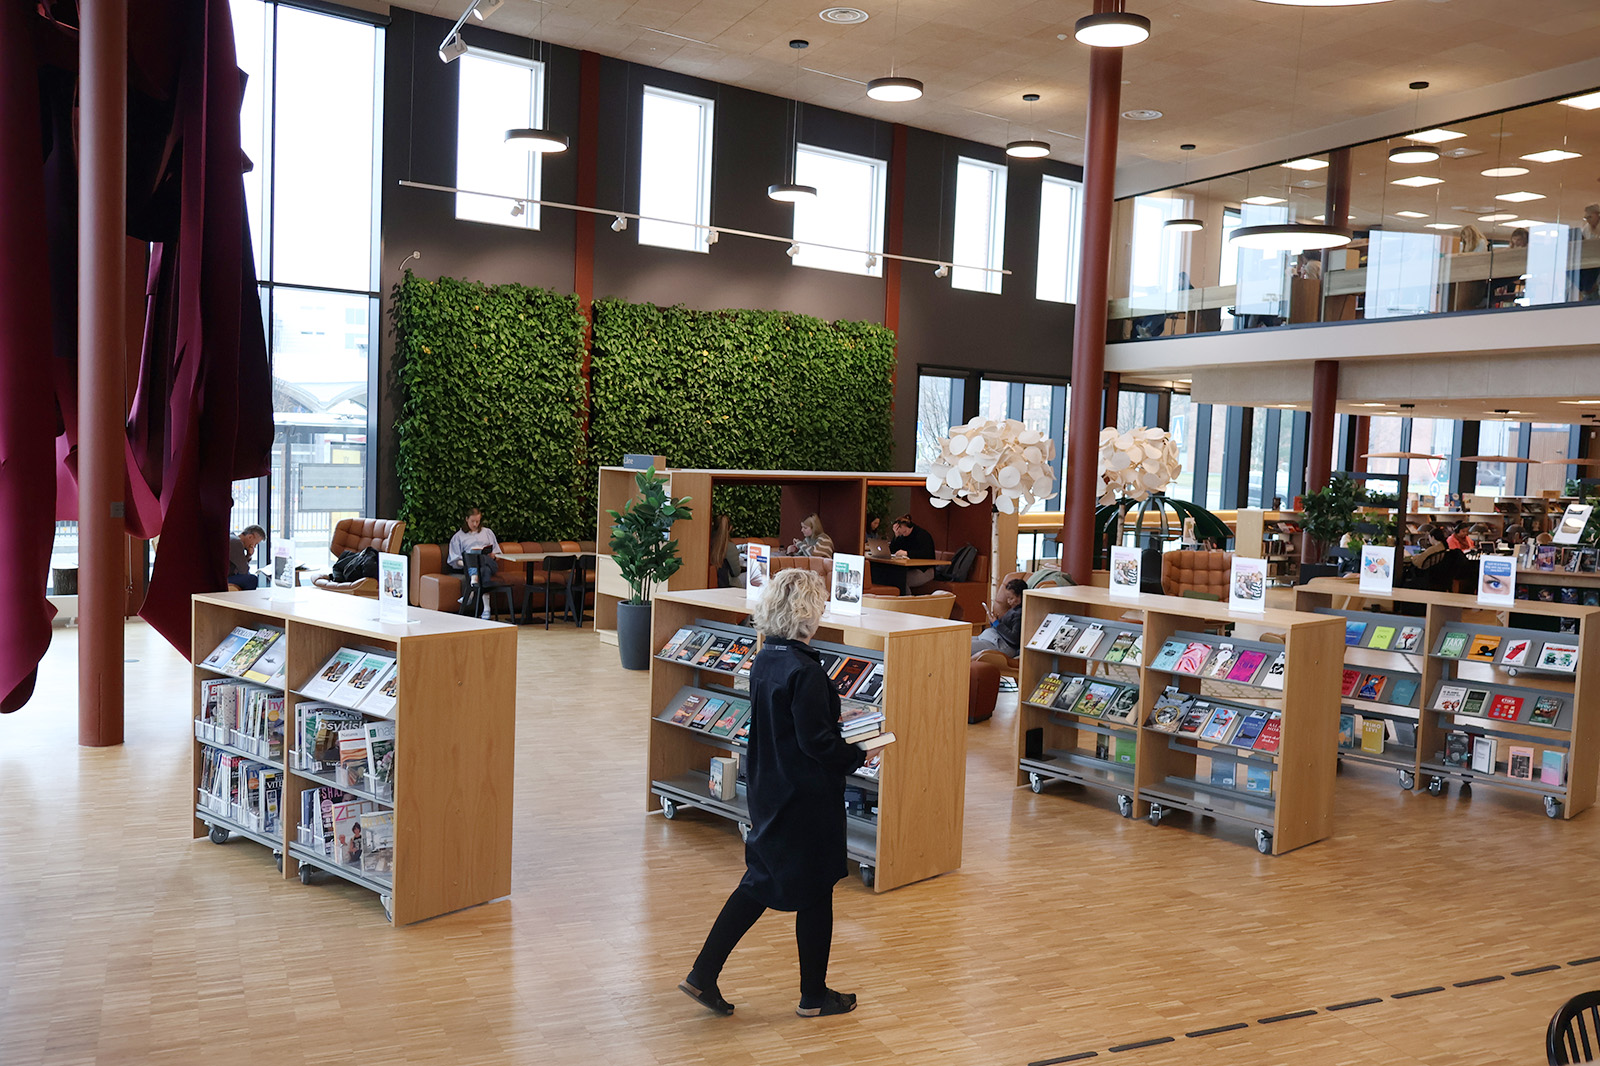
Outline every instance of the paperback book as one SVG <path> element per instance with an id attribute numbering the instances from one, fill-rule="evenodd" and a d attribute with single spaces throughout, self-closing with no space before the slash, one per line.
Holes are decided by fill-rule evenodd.
<path id="1" fill-rule="evenodd" d="M 1263 687 L 1282 691 L 1284 684 L 1286 665 L 1286 653 L 1279 653 L 1258 683 Z"/>
<path id="2" fill-rule="evenodd" d="M 1231 735 L 1239 720 L 1239 712 L 1235 708 L 1223 706 L 1216 707 L 1206 725 L 1202 729 L 1199 736 L 1201 740 L 1219 743 L 1225 743 Z"/>
<path id="3" fill-rule="evenodd" d="M 1499 663 L 1504 666 L 1520 666 L 1525 665 L 1532 647 L 1532 641 L 1526 638 L 1518 637 L 1512 637 L 1506 641 Z"/>
<path id="4" fill-rule="evenodd" d="M 729 646 L 718 659 L 715 665 L 716 670 L 728 673 L 735 673 L 747 658 L 755 654 L 756 638 L 752 636 L 735 636 Z"/>
<path id="5" fill-rule="evenodd" d="M 1177 731 L 1181 735 L 1198 735 L 1208 723 L 1212 715 L 1212 709 L 1210 704 L 1200 701 L 1193 701 L 1187 705 Z"/>
<path id="6" fill-rule="evenodd" d="M 1240 683 L 1250 684 L 1254 682 L 1256 676 L 1266 659 L 1266 653 L 1253 650 L 1242 650 L 1237 655 L 1234 662 L 1227 675 L 1227 680 Z"/>
<path id="7" fill-rule="evenodd" d="M 1534 748 L 1522 746 L 1509 746 L 1508 751 L 1508 762 L 1507 777 L 1518 780 L 1531 781 L 1533 777 Z"/>
<path id="8" fill-rule="evenodd" d="M 1162 644 L 1150 666 L 1152 670 L 1169 671 L 1174 671 L 1187 646 L 1187 642 L 1174 639 L 1168 639 Z"/>
<path id="9" fill-rule="evenodd" d="M 1579 649 L 1577 645 L 1548 642 L 1542 646 L 1538 665 L 1539 669 L 1550 670 L 1571 673 L 1575 671 L 1578 659 Z"/>
<path id="10" fill-rule="evenodd" d="M 669 660 L 675 658 L 682 645 L 694 635 L 695 631 L 693 627 L 682 627 L 677 630 L 658 653 L 658 657 Z"/>
<path id="11" fill-rule="evenodd" d="M 680 693 L 680 697 L 675 704 L 670 706 L 667 715 L 666 720 L 673 724 L 687 726 L 704 706 L 707 696 L 697 693 Z"/>
<path id="12" fill-rule="evenodd" d="M 1245 792 L 1262 795 L 1270 795 L 1272 790 L 1272 772 L 1265 767 L 1246 765 L 1245 770 Z"/>
<path id="13" fill-rule="evenodd" d="M 1358 687 L 1361 677 L 1361 671 L 1352 669 L 1342 670 L 1341 695 L 1347 698 L 1352 697 Z"/>
<path id="14" fill-rule="evenodd" d="M 1051 707 L 1063 684 L 1062 675 L 1052 672 L 1042 677 L 1027 702 L 1045 707 Z"/>
<path id="15" fill-rule="evenodd" d="M 1196 676 L 1200 674 L 1211 651 L 1211 646 L 1202 642 L 1192 642 L 1187 645 L 1173 668 L 1173 672 Z"/>
<path id="16" fill-rule="evenodd" d="M 848 696 L 870 669 L 872 664 L 868 659 L 852 656 L 844 658 L 834 672 L 831 679 L 838 694 L 842 697 Z"/>
<path id="17" fill-rule="evenodd" d="M 1562 786 L 1565 782 L 1565 753 L 1551 749 L 1545 749 L 1540 752 L 1540 760 L 1539 779 L 1541 783 L 1554 786 Z"/>
<path id="18" fill-rule="evenodd" d="M 1232 665 L 1235 653 L 1234 644 L 1223 642 L 1217 648 L 1215 654 L 1206 668 L 1204 676 L 1213 679 L 1225 679 Z"/>
<path id="19" fill-rule="evenodd" d="M 1356 646 L 1360 644 L 1368 626 L 1366 621 L 1354 619 L 1347 619 L 1345 630 L 1345 642 L 1347 646 Z"/>
<path id="20" fill-rule="evenodd" d="M 1361 750 L 1366 753 L 1373 754 L 1383 754 L 1386 737 L 1383 720 L 1368 718 L 1361 721 Z"/>
<path id="21" fill-rule="evenodd" d="M 1168 688 L 1158 695 L 1146 724 L 1148 728 L 1159 732 L 1172 733 L 1176 732 L 1185 714 L 1188 702 L 1186 697 L 1175 688 Z"/>
<path id="22" fill-rule="evenodd" d="M 1487 717 L 1491 719 L 1514 722 L 1518 719 L 1525 698 L 1503 693 L 1496 693 L 1487 708 Z"/>
<path id="23" fill-rule="evenodd" d="M 685 639 L 679 643 L 674 654 L 675 661 L 692 663 L 708 643 L 714 638 L 713 631 L 696 629 L 691 631 Z"/>
<path id="24" fill-rule="evenodd" d="M 687 725 L 693 729 L 706 729 L 715 722 L 727 705 L 727 700 L 723 698 L 714 696 L 707 696 Z"/>
<path id="25" fill-rule="evenodd" d="M 1109 721 L 1132 721 L 1139 700 L 1139 688 L 1135 686 L 1128 686 L 1119 690 L 1108 705 L 1103 718 Z"/>
<path id="26" fill-rule="evenodd" d="M 1124 632 L 1118 634 L 1104 654 L 1105 661 L 1111 663 L 1119 663 L 1123 662 L 1127 652 L 1133 645 L 1134 637 L 1132 633 Z"/>
<path id="27" fill-rule="evenodd" d="M 1438 691 L 1433 705 L 1436 710 L 1449 714 L 1460 713 L 1467 691 L 1464 687 L 1453 685 L 1442 685 Z"/>
<path id="28" fill-rule="evenodd" d="M 1068 620 L 1068 615 L 1057 613 L 1046 614 L 1026 646 L 1031 649 L 1040 650 L 1048 649 L 1057 632 Z"/>
<path id="29" fill-rule="evenodd" d="M 1445 740 L 1445 750 L 1443 756 L 1444 763 L 1448 766 L 1461 767 L 1469 766 L 1471 762 L 1471 737 L 1467 734 L 1457 732 L 1447 733 Z"/>
<path id="30" fill-rule="evenodd" d="M 248 627 L 235 627 L 200 664 L 205 668 L 227 673 L 227 666 L 238 653 L 255 634 L 255 629 Z"/>
<path id="31" fill-rule="evenodd" d="M 1415 652 L 1419 650 L 1423 631 L 1422 627 L 1413 625 L 1400 627 L 1393 650 L 1401 652 Z"/>
<path id="32" fill-rule="evenodd" d="M 1390 650 L 1396 633 L 1394 626 L 1373 626 L 1372 634 L 1366 646 L 1375 650 Z"/>
<path id="33" fill-rule="evenodd" d="M 854 691 L 850 694 L 851 698 L 871 702 L 877 702 L 882 695 L 885 675 L 885 665 L 881 662 L 875 662 L 864 675 Z"/>
<path id="34" fill-rule="evenodd" d="M 1554 727 L 1559 717 L 1563 704 L 1559 698 L 1552 696 L 1541 696 L 1536 699 L 1529 718 L 1529 724 L 1550 727 Z"/>
<path id="35" fill-rule="evenodd" d="M 1253 750 L 1275 753 L 1279 750 L 1281 729 L 1282 711 L 1270 711 L 1269 718 L 1260 735 L 1253 746 Z"/>
<path id="36" fill-rule="evenodd" d="M 1084 657 L 1091 656 L 1102 641 L 1105 631 L 1102 624 L 1096 622 L 1090 624 L 1083 632 L 1074 644 L 1071 651 L 1072 656 Z"/>
<path id="37" fill-rule="evenodd" d="M 1058 654 L 1066 654 L 1072 651 L 1082 630 L 1082 626 L 1067 618 L 1055 633 L 1050 642 L 1048 651 Z"/>
<path id="38" fill-rule="evenodd" d="M 1494 774 L 1497 760 L 1497 742 L 1496 738 L 1484 736 L 1475 736 L 1472 741 L 1471 768 L 1476 772 L 1488 775 Z"/>
<path id="39" fill-rule="evenodd" d="M 1102 716 L 1111 700 L 1117 692 L 1117 686 L 1101 682 L 1090 682 L 1085 687 L 1085 691 L 1073 709 L 1073 713 L 1083 717 L 1098 718 Z"/>
<path id="40" fill-rule="evenodd" d="M 1501 643 L 1501 636 L 1492 634 L 1474 634 L 1472 638 L 1468 643 L 1468 651 L 1464 658 L 1471 661 L 1493 662 L 1495 658 Z"/>
<path id="41" fill-rule="evenodd" d="M 1414 678 L 1395 678 L 1390 695 L 1390 702 L 1397 705 L 1412 706 L 1418 689 L 1418 681 Z"/>
<path id="42" fill-rule="evenodd" d="M 1066 712 L 1070 712 L 1083 694 L 1088 679 L 1081 677 L 1063 678 L 1060 690 L 1051 705 L 1054 709 Z"/>
<path id="43" fill-rule="evenodd" d="M 1491 694 L 1487 690 L 1469 688 L 1463 700 L 1460 711 L 1463 715 L 1483 716 Z"/>
<path id="44" fill-rule="evenodd" d="M 1264 710 L 1256 710 L 1244 715 L 1240 722 L 1231 739 L 1231 743 L 1238 747 L 1247 749 L 1252 747 L 1258 738 L 1268 719 L 1268 712 Z"/>
<path id="45" fill-rule="evenodd" d="M 693 666 L 705 668 L 714 668 L 724 652 L 728 651 L 734 641 L 731 635 L 713 634 L 711 639 L 705 643 L 693 661 Z"/>
<path id="46" fill-rule="evenodd" d="M 1358 747 L 1357 734 L 1357 716 L 1349 713 L 1342 713 L 1339 717 L 1339 729 L 1338 748 L 1348 750 Z"/>
<path id="47" fill-rule="evenodd" d="M 1461 658 L 1466 650 L 1469 634 L 1459 631 L 1447 631 L 1442 635 L 1437 655 L 1444 658 Z"/>
<path id="48" fill-rule="evenodd" d="M 1368 674 L 1362 681 L 1358 689 L 1356 698 L 1371 701 L 1379 701 L 1388 683 L 1388 675 L 1378 674 Z"/>
<path id="49" fill-rule="evenodd" d="M 709 729 L 711 735 L 730 739 L 743 722 L 747 720 L 751 710 L 750 701 L 739 699 L 729 700 L 727 709 Z"/>

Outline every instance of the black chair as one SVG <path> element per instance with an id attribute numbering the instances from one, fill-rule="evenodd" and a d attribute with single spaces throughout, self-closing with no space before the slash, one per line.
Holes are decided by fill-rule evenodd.
<path id="1" fill-rule="evenodd" d="M 531 622 L 532 615 L 530 609 L 533 594 L 537 591 L 541 596 L 544 625 L 548 631 L 550 620 L 550 601 L 552 590 L 561 591 L 563 595 L 564 605 L 570 611 L 568 599 L 572 571 L 577 560 L 574 555 L 548 555 L 544 560 L 544 582 L 525 587 L 522 605 L 522 622 Z"/>
<path id="2" fill-rule="evenodd" d="M 594 587 L 592 580 L 596 565 L 595 557 L 592 553 L 577 556 L 576 564 L 569 577 L 567 592 L 568 615 L 572 615 L 574 604 L 576 609 L 574 622 L 578 628 L 582 628 L 585 619 L 587 600 Z"/>
<path id="3" fill-rule="evenodd" d="M 1553 1066 L 1592 1062 L 1600 1051 L 1600 991 L 1589 991 L 1572 998 L 1560 1007 L 1549 1023 L 1546 1046 L 1548 1063 Z"/>
<path id="4" fill-rule="evenodd" d="M 499 614 L 494 605 L 496 594 L 504 594 L 506 614 L 516 617 L 512 591 L 510 586 L 490 578 L 486 581 L 481 581 L 475 591 L 471 584 L 471 575 L 481 567 L 481 552 L 464 552 L 463 557 L 463 586 L 460 613 L 478 616 L 482 604 L 488 602 L 491 617 Z"/>

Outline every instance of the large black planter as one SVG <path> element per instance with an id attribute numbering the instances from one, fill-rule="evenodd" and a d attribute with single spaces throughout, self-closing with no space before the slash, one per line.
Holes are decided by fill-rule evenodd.
<path id="1" fill-rule="evenodd" d="M 618 643 L 622 668 L 630 670 L 648 670 L 650 665 L 651 603 L 635 604 L 619 602 L 617 606 L 617 623 Z"/>

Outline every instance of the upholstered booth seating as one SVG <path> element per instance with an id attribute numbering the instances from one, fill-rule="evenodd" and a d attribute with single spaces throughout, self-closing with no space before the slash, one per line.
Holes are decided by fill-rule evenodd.
<path id="1" fill-rule="evenodd" d="M 382 553 L 393 554 L 401 550 L 406 523 L 401 520 L 369 519 L 342 519 L 335 525 L 329 551 L 335 562 L 345 553 L 371 547 Z M 378 594 L 378 583 L 375 577 L 343 582 L 335 581 L 328 573 L 313 579 L 316 587 L 332 591 L 376 598 Z"/>
<path id="2" fill-rule="evenodd" d="M 947 619 L 951 618 L 957 601 L 953 593 L 946 590 L 941 590 L 929 594 L 901 596 L 879 596 L 864 594 L 862 598 L 862 606 L 866 608 L 914 614 L 922 616 Z"/>
<path id="3" fill-rule="evenodd" d="M 418 544 L 411 552 L 409 581 L 413 605 L 433 610 L 456 611 L 460 599 L 462 574 L 445 572 L 445 544 Z M 494 582 L 510 587 L 512 604 L 522 603 L 524 587 L 530 580 L 536 584 L 547 581 L 549 577 L 541 563 L 526 564 L 501 561 Z M 560 552 L 575 555 L 596 553 L 594 541 L 554 541 L 550 542 L 499 542 L 498 553 Z M 564 587 L 568 574 L 564 572 L 555 578 Z M 561 592 L 553 592 L 553 602 L 563 602 Z M 592 591 L 593 581 L 590 577 L 588 586 Z M 593 600 L 586 595 L 587 607 Z"/>
<path id="4" fill-rule="evenodd" d="M 1187 592 L 1205 593 L 1224 601 L 1228 599 L 1228 584 L 1233 554 L 1225 551 L 1173 551 L 1163 555 L 1162 572 L 1162 588 L 1165 595 L 1180 596 Z"/>
<path id="5" fill-rule="evenodd" d="M 948 591 L 956 597 L 956 607 L 950 617 L 980 623 L 985 616 L 984 606 L 990 598 L 989 575 L 990 556 L 980 550 L 966 579 L 960 582 L 936 579 L 920 588 L 918 592 Z M 936 551 L 935 556 L 947 565 L 954 557 L 954 551 Z"/>

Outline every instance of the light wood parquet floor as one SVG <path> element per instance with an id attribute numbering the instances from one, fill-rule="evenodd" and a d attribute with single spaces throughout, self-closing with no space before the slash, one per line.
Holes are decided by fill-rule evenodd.
<path id="1" fill-rule="evenodd" d="M 1540 1063 L 1547 1017 L 1569 994 L 1600 985 L 1600 963 L 1516 977 L 1511 972 L 1600 954 L 1600 809 L 1560 824 L 1532 804 L 1489 791 L 1443 798 L 1400 793 L 1389 774 L 1350 766 L 1340 776 L 1335 837 L 1277 859 L 1258 855 L 1247 836 L 1176 816 L 1160 827 L 1118 818 L 1111 803 L 1058 787 L 1038 796 L 1013 786 L 1010 696 L 992 722 L 969 728 L 965 864 L 957 873 L 875 897 L 853 879 L 840 884 L 831 984 L 861 994 L 861 1009 L 843 1019 L 799 1020 L 791 919 L 771 914 L 747 938 L 722 980 L 739 1012 L 715 1018 L 674 990 L 742 865 L 733 826 L 692 812 L 671 823 L 642 811 L 647 678 L 618 669 L 615 649 L 572 629 L 521 632 L 514 888 L 510 900 L 392 930 L 373 896 L 341 883 L 306 887 L 277 877 L 268 851 L 244 841 L 222 847 L 190 839 L 188 667 L 144 625 L 129 624 L 127 745 L 99 751 L 75 747 L 75 633 L 58 630 L 34 704 L 0 720 L 0 1063 L 499 1064 L 1020 1064 L 1084 1053 L 1127 1065 Z M 1112 1046 L 1170 1036 L 1174 1043 L 1114 1053 Z M 1195 1039 L 1185 1033 L 1248 1021 L 1248 1028 Z M 1381 1002 L 1330 1014 L 1327 1005 L 1372 997 Z M 1317 1014 L 1261 1026 L 1257 1019 L 1307 1009 Z M 1442 992 L 1395 1001 L 1394 993 L 1441 985 Z M 1452 984 L 1494 974 L 1507 979 L 1465 989 Z"/>

